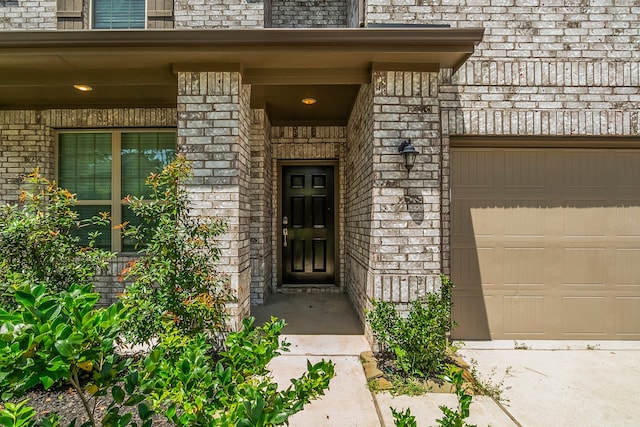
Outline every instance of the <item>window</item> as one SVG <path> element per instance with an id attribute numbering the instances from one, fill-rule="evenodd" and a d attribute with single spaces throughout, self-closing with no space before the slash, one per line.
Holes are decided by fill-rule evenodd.
<path id="1" fill-rule="evenodd" d="M 122 203 L 122 199 L 127 195 L 148 196 L 150 192 L 143 182 L 150 173 L 159 171 L 175 157 L 176 135 L 175 131 L 133 131 L 123 130 L 93 132 L 63 131 L 58 133 L 58 185 L 77 194 L 78 202 L 77 210 L 82 218 L 88 218 L 103 212 L 108 212 L 112 219 L 112 224 L 119 224 L 125 221 L 135 223 L 136 219 Z M 121 238 L 119 229 L 105 226 L 97 243 L 100 247 L 118 251 L 133 251 L 132 245 Z M 80 237 L 86 240 L 88 233 L 95 228 L 80 231 Z"/>
<path id="2" fill-rule="evenodd" d="M 93 28 L 98 29 L 145 29 L 145 0 L 94 0 L 93 5 Z"/>

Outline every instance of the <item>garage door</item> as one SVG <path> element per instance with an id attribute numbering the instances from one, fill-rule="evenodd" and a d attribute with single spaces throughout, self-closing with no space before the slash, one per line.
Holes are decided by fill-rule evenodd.
<path id="1" fill-rule="evenodd" d="M 459 339 L 640 339 L 640 149 L 495 149 L 453 148 L 452 153 L 452 241 L 451 268 L 455 286 L 453 315 L 459 325 L 453 336 Z"/>

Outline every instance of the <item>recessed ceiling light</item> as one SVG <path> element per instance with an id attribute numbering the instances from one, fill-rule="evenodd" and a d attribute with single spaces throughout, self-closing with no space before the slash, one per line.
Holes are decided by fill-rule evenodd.
<path id="1" fill-rule="evenodd" d="M 82 84 L 77 84 L 73 86 L 76 89 L 83 92 L 89 92 L 93 90 L 93 89 L 91 86 Z"/>
<path id="2" fill-rule="evenodd" d="M 316 99 L 312 98 L 308 97 L 310 98 L 304 98 L 300 101 L 306 105 L 312 105 L 316 103 L 317 101 Z"/>

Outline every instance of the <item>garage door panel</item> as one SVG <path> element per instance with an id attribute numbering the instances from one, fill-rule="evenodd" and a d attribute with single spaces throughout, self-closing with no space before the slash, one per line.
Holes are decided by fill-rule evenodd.
<path id="1" fill-rule="evenodd" d="M 452 315 L 454 319 L 465 319 L 465 321 L 457 326 L 454 330 L 455 334 L 460 336 L 473 337 L 473 339 L 490 339 L 491 335 L 489 329 L 487 316 L 485 299 L 481 290 L 469 291 L 461 290 L 457 289 L 455 301 L 452 307 Z"/>
<path id="2" fill-rule="evenodd" d="M 617 248 L 615 251 L 615 286 L 636 287 L 640 292 L 640 248 Z"/>
<path id="3" fill-rule="evenodd" d="M 563 251 L 562 266 L 562 286 L 573 286 L 578 285 L 587 286 L 604 286 L 606 278 L 605 250 L 602 248 L 587 248 L 565 247 Z"/>
<path id="4" fill-rule="evenodd" d="M 504 281 L 505 288 L 512 286 L 527 286 L 528 288 L 534 286 L 544 286 L 545 280 L 545 265 L 547 261 L 544 247 L 510 247 L 504 249 L 503 263 Z"/>
<path id="5" fill-rule="evenodd" d="M 548 176 L 545 169 L 545 152 L 542 150 L 524 150 L 510 151 L 506 150 L 503 157 L 504 179 L 503 185 L 507 188 L 545 188 Z"/>
<path id="6" fill-rule="evenodd" d="M 640 149 L 620 150 L 590 149 L 544 149 L 454 148 L 452 152 L 452 262 L 452 277 L 454 284 L 454 317 L 460 325 L 453 337 L 482 339 L 488 328 L 493 339 L 593 339 L 640 339 L 640 190 Z"/>
<path id="7" fill-rule="evenodd" d="M 468 237 L 473 240 L 478 236 L 493 236 L 496 232 L 496 226 L 501 222 L 502 212 L 495 208 L 496 204 L 493 200 L 477 199 L 463 199 L 454 201 L 452 206 L 460 214 L 452 219 L 452 229 L 455 230 L 457 239 Z"/>
<path id="8" fill-rule="evenodd" d="M 604 188 L 608 179 L 606 171 L 606 160 L 607 154 L 606 150 L 591 150 L 587 151 L 563 150 L 562 154 L 564 178 L 563 187 L 575 189 L 584 188 L 593 189 Z"/>
<path id="9" fill-rule="evenodd" d="M 451 251 L 452 264 L 456 264 L 458 267 L 455 272 L 452 272 L 452 280 L 457 290 L 471 288 L 475 288 L 479 289 L 481 285 L 477 251 L 475 247 L 457 247 Z"/>
<path id="10" fill-rule="evenodd" d="M 470 218 L 473 234 L 477 237 L 486 237 L 495 236 L 499 231 L 498 229 L 501 225 L 503 214 L 502 210 L 496 208 L 496 203 L 491 200 L 474 200 L 469 203 Z"/>
<path id="11" fill-rule="evenodd" d="M 469 188 L 490 188 L 494 186 L 494 175 L 496 170 L 494 163 L 495 157 L 490 151 L 482 150 L 468 150 L 457 156 L 458 167 L 451 171 L 451 181 L 453 185 L 460 189 Z"/>
<path id="12" fill-rule="evenodd" d="M 615 310 L 616 316 L 615 325 L 617 335 L 625 335 L 637 338 L 640 338 L 640 296 L 631 296 L 629 297 L 619 297 L 615 299 Z"/>
<path id="13" fill-rule="evenodd" d="M 616 181 L 615 186 L 622 189 L 627 188 L 636 189 L 640 189 L 640 168 L 637 166 L 640 165 L 640 152 L 631 150 L 620 150 L 614 153 L 615 171 Z"/>
<path id="14" fill-rule="evenodd" d="M 616 229 L 616 235 L 619 236 L 640 237 L 640 207 L 638 204 L 628 200 L 625 200 L 620 203 L 622 205 L 615 207 Z"/>
<path id="15" fill-rule="evenodd" d="M 529 296 L 507 296 L 503 297 L 503 313 L 504 334 L 507 335 L 511 334 L 520 337 L 528 335 L 536 335 L 542 338 L 546 333 L 545 296 L 541 295 L 531 295 Z"/>
<path id="16" fill-rule="evenodd" d="M 564 296 L 562 305 L 563 319 L 563 331 L 566 338 L 580 338 L 575 335 L 586 336 L 605 336 L 606 326 L 605 298 L 602 296 L 598 297 L 576 296 Z"/>
<path id="17" fill-rule="evenodd" d="M 606 200 L 567 200 L 568 207 L 562 208 L 562 213 L 564 228 L 564 236 L 579 236 L 584 237 L 605 236 L 607 232 L 607 215 Z"/>
<path id="18" fill-rule="evenodd" d="M 508 236 L 546 236 L 546 213 L 544 209 L 540 209 L 541 206 L 545 206 L 545 202 L 540 199 L 533 199 L 529 200 L 521 199 L 508 199 L 504 201 L 504 234 Z"/>

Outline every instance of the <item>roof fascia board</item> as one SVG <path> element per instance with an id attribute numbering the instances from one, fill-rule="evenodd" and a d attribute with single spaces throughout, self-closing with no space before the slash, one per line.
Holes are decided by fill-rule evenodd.
<path id="1" fill-rule="evenodd" d="M 85 30 L 69 31 L 43 31 L 31 32 L 17 31 L 0 33 L 0 48 L 49 48 L 96 47 L 143 47 L 226 46 L 230 47 L 247 46 L 290 46 L 322 45 L 338 47 L 343 46 L 436 46 L 440 45 L 453 46 L 476 46 L 482 39 L 485 29 L 431 28 L 389 28 L 379 29 L 353 28 L 351 29 L 263 29 L 231 30 L 227 29 L 199 30 L 159 30 L 89 31 Z"/>

